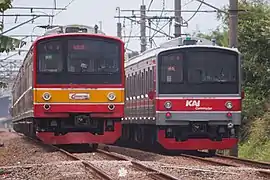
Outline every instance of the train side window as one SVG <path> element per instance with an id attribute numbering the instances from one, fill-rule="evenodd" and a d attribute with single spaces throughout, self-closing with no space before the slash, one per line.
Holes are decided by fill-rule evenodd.
<path id="1" fill-rule="evenodd" d="M 152 66 L 150 70 L 150 75 L 149 80 L 150 78 L 149 82 L 150 80 L 150 88 L 149 86 L 150 90 L 153 90 L 153 71 Z"/>
<path id="2" fill-rule="evenodd" d="M 135 73 L 135 79 L 134 77 L 135 81 L 135 94 L 133 95 L 137 96 L 138 90 L 138 82 L 137 77 L 138 75 L 136 71 Z"/>
<path id="3" fill-rule="evenodd" d="M 144 75 L 145 72 L 143 68 L 142 72 L 141 81 L 142 88 L 141 86 L 141 95 L 145 95 L 144 88 L 144 79 L 145 73 Z"/>
<path id="4" fill-rule="evenodd" d="M 126 81 L 124 90 L 125 94 L 125 99 L 127 96 L 127 82 L 128 78 L 129 77 L 125 76 L 125 83 Z"/>
<path id="5" fill-rule="evenodd" d="M 148 93 L 151 89 L 151 79 L 150 81 L 151 77 L 151 74 L 150 67 L 148 67 Z"/>
<path id="6" fill-rule="evenodd" d="M 141 76 L 141 72 L 139 70 L 138 73 L 138 79 L 137 77 L 138 81 L 137 79 L 138 83 L 138 91 L 137 95 L 140 96 L 141 88 L 141 81 L 140 80 Z"/>
<path id="7" fill-rule="evenodd" d="M 137 95 L 140 96 L 141 88 L 141 81 L 140 80 L 141 76 L 141 72 L 139 70 L 138 73 L 138 79 L 137 77 L 138 85 L 138 91 Z"/>
<path id="8" fill-rule="evenodd" d="M 130 95 L 131 95 L 132 98 L 134 94 L 134 83 L 133 79 L 134 81 L 134 76 L 132 72 L 131 75 L 131 90 L 132 90 Z"/>
<path id="9" fill-rule="evenodd" d="M 137 92 L 137 88 L 136 83 L 137 85 L 136 80 L 136 72 L 134 72 L 134 94 L 132 95 L 136 96 Z"/>
<path id="10" fill-rule="evenodd" d="M 146 93 L 146 81 L 145 81 L 147 73 L 144 68 L 143 72 L 144 70 L 144 74 L 143 81 L 144 85 L 143 89 L 144 87 L 143 91 L 143 95 L 147 94 Z"/>
<path id="11" fill-rule="evenodd" d="M 131 76 L 127 75 L 128 78 L 127 83 L 127 97 L 130 97 L 130 77 Z"/>
<path id="12" fill-rule="evenodd" d="M 137 71 L 137 89 L 136 93 L 137 91 L 136 96 L 138 96 L 139 95 L 140 87 L 139 79 L 140 75 L 140 73 L 141 72 Z M 137 98 L 138 97 L 136 97 L 136 98 Z"/>
<path id="13" fill-rule="evenodd" d="M 146 91 L 148 91 L 147 87 L 148 89 L 148 81 L 147 83 L 148 72 L 146 68 L 145 73 L 146 73 L 145 76 L 145 94 L 149 93 Z"/>
<path id="14" fill-rule="evenodd" d="M 130 98 L 131 94 L 131 75 L 129 73 L 128 78 L 128 98 Z"/>
<path id="15" fill-rule="evenodd" d="M 125 89 L 125 96 L 127 99 L 128 95 L 128 75 L 126 74 L 125 78 L 126 76 Z"/>

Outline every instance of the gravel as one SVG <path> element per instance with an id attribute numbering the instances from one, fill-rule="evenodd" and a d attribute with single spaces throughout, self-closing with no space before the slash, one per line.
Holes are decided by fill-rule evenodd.
<path id="1" fill-rule="evenodd" d="M 92 161 L 88 163 L 90 163 L 108 173 L 108 175 L 120 180 L 121 179 L 130 180 L 141 179 L 146 180 L 151 179 L 153 178 L 148 177 L 148 172 L 144 171 L 141 171 L 135 168 L 134 167 L 130 161 Z"/>
<path id="2" fill-rule="evenodd" d="M 258 176 L 258 174 L 255 169 L 249 168 L 236 168 L 232 167 L 216 166 L 206 166 L 196 167 L 186 166 L 170 165 L 162 163 L 158 163 L 154 162 L 144 161 L 145 162 L 140 162 L 145 165 L 169 174 L 180 179 L 191 180 L 204 180 L 202 179 L 213 180 L 219 179 L 228 180 L 232 180 L 239 179 L 252 180 L 256 179 L 257 180 L 266 180 L 267 178 L 262 177 Z"/>
<path id="3" fill-rule="evenodd" d="M 233 179 L 243 179 L 247 180 L 252 179 L 256 179 L 260 180 L 262 179 L 266 179 L 268 178 L 261 177 L 255 168 L 249 168 L 245 166 L 240 168 L 216 165 L 211 165 L 207 162 L 202 162 L 202 161 L 186 157 L 178 156 L 167 156 L 144 151 L 114 146 L 107 146 L 102 145 L 101 148 L 103 147 L 111 152 L 114 152 L 131 157 L 145 163 L 146 166 L 157 169 L 169 174 L 178 178 L 187 180 L 192 179 L 222 179 L 226 180 Z"/>
<path id="4" fill-rule="evenodd" d="M 216 156 L 218 157 L 208 158 L 204 158 L 206 159 L 210 159 L 217 162 L 223 162 L 233 165 L 233 166 L 244 167 L 257 168 L 270 169 L 270 165 L 253 164 L 252 163 L 244 162 L 236 160 L 223 157 L 220 157 Z"/>
<path id="5" fill-rule="evenodd" d="M 51 150 L 47 149 L 46 149 L 35 144 L 25 137 L 17 135 L 19 134 L 6 132 L 5 133 L 1 133 L 0 138 L 0 143 L 1 141 L 4 143 L 4 147 L 0 147 L 0 166 L 20 165 L 25 164 L 43 163 L 54 162 L 69 160 L 71 159 L 59 152 L 55 152 Z"/>
<path id="6" fill-rule="evenodd" d="M 113 157 L 109 157 L 109 156 L 102 153 L 97 152 L 93 152 L 91 153 L 72 153 L 72 154 L 81 159 L 87 161 L 92 161 L 107 160 L 115 160 Z"/>
<path id="7" fill-rule="evenodd" d="M 116 153 L 124 155 L 142 161 L 153 161 L 163 163 L 171 164 L 176 165 L 195 166 L 209 166 L 209 163 L 200 161 L 195 159 L 185 157 L 181 156 L 167 156 L 139 150 L 135 149 L 126 148 L 114 146 L 107 146 L 101 145 L 100 148 L 105 148 L 109 147 L 109 151 L 112 152 L 116 152 Z"/>
<path id="8" fill-rule="evenodd" d="M 0 132 L 0 142 L 4 143 L 4 147 L 0 147 L 0 175 L 0 179 L 20 180 L 25 179 L 33 180 L 40 179 L 64 180 L 74 179 L 78 180 L 83 179 L 98 179 L 92 175 L 94 172 L 85 167 L 80 161 L 73 161 L 68 157 L 60 152 L 56 152 L 37 145 L 26 138 L 10 132 Z M 169 174 L 180 179 L 190 180 L 219 179 L 227 180 L 234 179 L 243 179 L 247 180 L 252 179 L 263 180 L 268 178 L 260 177 L 254 168 L 240 168 L 221 166 L 211 166 L 206 162 L 202 162 L 198 160 L 180 156 L 167 156 L 121 147 L 110 146 L 109 151 L 124 155 L 130 160 L 137 159 L 147 166 Z M 72 154 L 90 163 L 104 171 L 109 175 L 114 177 L 117 179 L 141 179 L 145 180 L 152 179 L 147 171 L 139 170 L 133 166 L 130 161 L 122 161 L 114 160 L 114 158 L 99 152 L 93 152 L 91 153 L 74 153 Z"/>
<path id="9" fill-rule="evenodd" d="M 13 168 L 7 169 L 3 171 L 2 175 L 0 175 L 0 179 L 11 180 L 49 180 L 47 179 L 54 180 L 72 180 L 77 179 L 75 180 L 93 179 L 97 179 L 97 178 L 93 176 L 92 172 L 85 168 L 85 166 L 81 163 L 72 161 L 74 162 L 63 162 L 56 164 L 52 164 L 50 165 L 46 164 L 38 166 L 34 166 L 30 168 Z"/>

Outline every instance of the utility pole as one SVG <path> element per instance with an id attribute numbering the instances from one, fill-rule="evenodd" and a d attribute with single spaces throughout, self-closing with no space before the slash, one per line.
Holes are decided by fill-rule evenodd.
<path id="1" fill-rule="evenodd" d="M 174 4 L 175 8 L 174 6 L 175 10 L 175 35 L 174 33 L 175 37 L 180 37 L 181 35 L 181 27 L 182 23 L 181 10 L 181 0 L 174 0 L 175 2 Z"/>
<path id="2" fill-rule="evenodd" d="M 229 46 L 232 47 L 237 48 L 238 44 L 237 43 L 237 38 L 238 20 L 238 0 L 229 0 L 230 5 L 229 14 Z M 238 157 L 238 144 L 230 150 L 230 155 L 233 156 Z M 240 133 L 238 131 L 238 139 Z"/>
<path id="3" fill-rule="evenodd" d="M 126 36 L 122 36 L 121 33 L 122 28 L 120 27 L 125 27 L 125 20 L 128 20 L 135 24 L 140 25 L 140 37 L 139 35 L 141 46 L 141 52 L 145 52 L 147 45 L 147 38 L 149 37 L 150 48 L 152 42 L 155 43 L 153 38 L 163 38 L 165 37 L 170 38 L 179 37 L 183 34 L 181 28 L 185 26 L 183 25 L 182 12 L 187 13 L 202 12 L 207 13 L 216 12 L 222 10 L 197 10 L 199 9 L 193 10 L 182 10 L 181 0 L 173 0 L 175 1 L 174 5 L 174 9 L 156 9 L 152 10 L 148 8 L 147 13 L 148 13 L 146 16 L 146 7 L 143 0 L 140 9 L 129 9 L 123 10 L 118 7 L 115 9 L 118 10 L 118 16 L 113 17 L 118 19 L 117 28 L 117 36 L 124 38 L 128 37 L 129 38 L 138 38 L 138 35 L 134 36 L 130 35 Z M 171 28 L 173 20 L 175 23 L 175 30 L 174 35 L 171 35 Z M 133 15 L 120 15 L 120 12 L 131 12 Z M 175 13 L 170 16 L 163 15 L 164 12 Z M 160 12 L 161 14 L 160 16 L 156 15 L 147 15 L 156 12 Z M 149 36 L 146 36 L 146 28 L 153 31 L 149 31 Z M 166 26 L 170 28 L 168 33 L 163 29 L 167 27 Z M 120 19 L 124 19 L 123 26 L 121 26 Z M 160 25 L 160 21 L 167 23 Z M 205 2 L 201 0 L 196 0 L 202 3 Z M 140 13 L 140 15 L 137 14 Z"/>
<path id="4" fill-rule="evenodd" d="M 229 14 L 229 28 L 230 26 L 229 31 L 230 31 L 229 34 L 229 43 L 230 47 L 234 47 L 237 48 L 237 37 L 238 21 L 238 0 L 229 0 L 230 5 Z"/>
<path id="5" fill-rule="evenodd" d="M 141 20 L 140 25 L 141 41 L 141 53 L 145 51 L 146 51 L 146 44 L 147 46 L 146 37 L 146 7 L 143 3 L 143 5 L 141 5 L 140 10 L 141 15 L 140 22 Z"/>
<path id="6" fill-rule="evenodd" d="M 117 37 L 121 39 L 122 39 L 122 25 L 120 19 L 120 15 L 121 11 L 120 13 L 120 7 L 117 7 L 116 10 L 118 10 L 118 14 L 119 18 L 118 16 L 117 29 Z"/>

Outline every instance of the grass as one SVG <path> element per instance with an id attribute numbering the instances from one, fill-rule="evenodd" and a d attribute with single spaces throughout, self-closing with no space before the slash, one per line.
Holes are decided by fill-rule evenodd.
<path id="1" fill-rule="evenodd" d="M 244 143 L 240 145 L 239 150 L 239 157 L 263 161 L 270 161 L 270 112 L 267 112 L 263 117 L 255 120 L 252 124 L 250 135 L 249 134 L 249 139 Z"/>

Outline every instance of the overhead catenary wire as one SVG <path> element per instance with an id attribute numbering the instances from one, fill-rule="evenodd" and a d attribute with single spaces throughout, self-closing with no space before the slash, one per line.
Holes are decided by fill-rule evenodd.
<path id="1" fill-rule="evenodd" d="M 187 21 L 186 19 L 186 23 L 193 19 L 199 11 L 203 4 L 204 0 L 202 0 L 202 1 L 195 12 L 194 13 Z"/>
<path id="2" fill-rule="evenodd" d="M 154 0 L 151 0 L 150 4 L 149 2 L 148 10 L 146 11 L 149 11 Z"/>
<path id="3" fill-rule="evenodd" d="M 76 0 L 72 0 L 63 8 L 66 9 Z M 64 11 L 62 10 L 60 11 L 53 16 L 55 17 Z"/>

